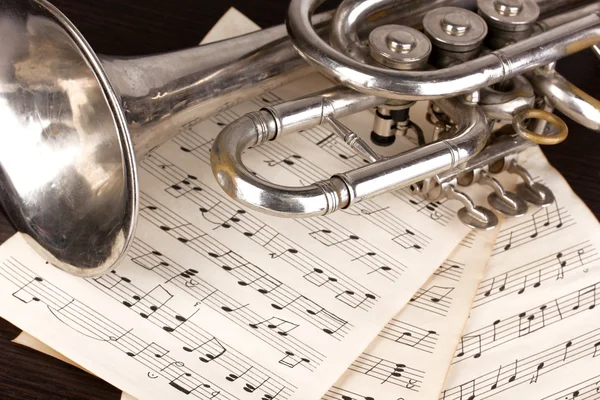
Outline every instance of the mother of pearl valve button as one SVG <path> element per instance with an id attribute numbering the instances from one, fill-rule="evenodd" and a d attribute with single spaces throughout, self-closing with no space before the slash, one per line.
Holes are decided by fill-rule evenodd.
<path id="1" fill-rule="evenodd" d="M 401 70 L 411 70 L 418 69 L 425 65 L 431 51 L 431 44 L 428 38 L 424 34 L 412 28 L 399 25 L 385 25 L 377 28 L 372 31 L 369 36 L 369 47 L 372 58 L 379 63 L 390 68 Z"/>

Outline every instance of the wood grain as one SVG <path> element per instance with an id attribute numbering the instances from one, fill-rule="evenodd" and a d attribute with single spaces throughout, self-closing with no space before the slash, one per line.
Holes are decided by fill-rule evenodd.
<path id="1" fill-rule="evenodd" d="M 53 0 L 54 4 L 65 13 L 80 30 L 98 53 L 120 55 L 135 55 L 164 52 L 195 45 L 208 31 L 230 6 L 234 6 L 264 28 L 283 22 L 288 0 L 224 0 L 213 2 L 197 0 L 100 0 L 92 1 L 70 0 Z M 7 322 L 0 320 L 0 399 L 119 399 L 120 391 L 99 379 L 60 361 L 10 342 L 20 331 Z M 567 120 L 571 133 L 566 142 L 560 145 L 544 149 L 550 160 L 567 179 L 575 191 L 593 211 L 597 218 L 600 214 L 600 135 Z M 572 82 L 600 99 L 600 63 L 589 50 L 560 61 L 558 69 Z M 0 243 L 15 232 L 4 214 L 0 213 Z"/>

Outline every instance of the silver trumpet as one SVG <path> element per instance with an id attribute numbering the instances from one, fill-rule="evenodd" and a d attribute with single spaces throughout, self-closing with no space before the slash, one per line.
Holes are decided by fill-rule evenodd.
<path id="1" fill-rule="evenodd" d="M 296 48 L 308 62 L 341 85 L 327 91 L 260 110 L 242 117 L 225 128 L 215 140 L 211 154 L 211 164 L 215 177 L 225 192 L 249 207 L 272 215 L 297 218 L 326 215 L 383 193 L 407 187 L 433 201 L 444 197 L 462 202 L 459 218 L 471 228 L 488 229 L 496 226 L 498 219 L 491 210 L 477 205 L 456 187 L 478 183 L 493 189 L 488 198 L 489 205 L 499 213 L 510 216 L 524 215 L 530 203 L 545 207 L 554 201 L 553 192 L 533 179 L 515 160 L 519 152 L 534 144 L 558 144 L 568 136 L 567 124 L 551 112 L 554 108 L 590 129 L 600 131 L 600 102 L 568 82 L 554 70 L 555 60 L 600 43 L 600 2 L 570 10 L 553 17 L 542 17 L 549 6 L 573 5 L 573 2 L 537 2 L 533 0 L 477 0 L 477 13 L 462 7 L 438 7 L 430 9 L 423 18 L 410 21 L 413 27 L 397 24 L 380 26 L 372 30 L 366 41 L 358 29 L 371 15 L 387 12 L 397 6 L 398 0 L 344 0 L 333 17 L 329 40 L 317 35 L 308 19 L 323 0 L 291 0 L 287 23 L 289 34 Z M 245 149 L 326 123 L 358 154 L 370 163 L 305 187 L 290 187 L 274 184 L 252 174 L 244 165 L 242 156 Z M 430 101 L 428 119 L 435 127 L 434 140 L 391 157 L 380 157 L 370 148 L 368 143 L 339 122 L 338 118 L 363 110 L 377 108 L 371 140 L 381 145 L 391 143 L 397 134 L 406 134 L 410 108 L 419 100 Z M 493 175 L 504 171 L 519 175 L 523 181 L 514 193 L 506 191 Z M 494 129 L 496 121 L 508 124 L 500 130 Z"/>
<path id="2" fill-rule="evenodd" d="M 464 202 L 463 220 L 473 226 L 485 228 L 493 222 L 494 214 L 476 205 L 454 187 L 468 176 L 493 188 L 499 204 L 514 215 L 520 212 L 515 196 L 509 196 L 489 174 L 503 170 L 518 174 L 524 181 L 518 199 L 528 196 L 541 204 L 549 202 L 551 191 L 537 184 L 514 161 L 514 154 L 532 142 L 553 142 L 565 137 L 563 124 L 549 112 L 555 108 L 583 124 L 598 130 L 598 103 L 553 71 L 553 61 L 600 42 L 598 4 L 545 19 L 537 18 L 550 10 L 571 9 L 583 1 L 550 0 L 426 0 L 422 1 L 378 0 L 345 0 L 335 12 L 311 16 L 321 0 L 292 0 L 287 24 L 229 40 L 167 54 L 128 58 L 97 55 L 68 19 L 45 0 L 0 0 L 0 110 L 3 127 L 0 136 L 1 201 L 11 220 L 39 253 L 56 266 L 77 276 L 97 276 L 114 267 L 125 254 L 133 238 L 138 212 L 137 160 L 177 133 L 181 127 L 223 110 L 260 93 L 307 74 L 312 67 L 338 81 L 342 86 L 245 116 L 225 129 L 214 143 L 211 162 L 218 181 L 228 194 L 258 210 L 293 217 L 320 215 L 347 207 L 370 196 L 410 185 L 428 197 L 447 196 Z M 355 150 L 373 163 L 303 188 L 281 187 L 258 179 L 245 168 L 240 156 L 246 148 L 327 122 Z M 436 125 L 436 141 L 390 158 L 379 157 L 365 142 L 336 119 L 368 108 L 377 108 L 373 140 L 389 143 L 397 132 L 419 131 L 407 117 L 414 100 L 431 99 L 430 118 Z M 491 131 L 491 119 L 512 120 L 518 134 L 499 135 Z M 546 122 L 559 128 L 558 134 L 549 135 Z M 426 35 L 412 28 L 424 26 Z M 533 117 L 535 124 L 524 124 Z"/>

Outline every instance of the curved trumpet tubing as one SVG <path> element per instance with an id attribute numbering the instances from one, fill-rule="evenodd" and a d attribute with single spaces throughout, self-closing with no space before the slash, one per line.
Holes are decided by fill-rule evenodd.
<path id="1" fill-rule="evenodd" d="M 281 216 L 302 217 L 326 214 L 388 191 L 415 183 L 425 190 L 437 185 L 466 206 L 458 214 L 472 227 L 493 227 L 491 211 L 475 206 L 446 179 L 469 164 L 492 160 L 501 151 L 504 163 L 509 157 L 491 130 L 491 119 L 511 120 L 539 103 L 548 110 L 555 107 L 586 126 L 599 129 L 598 101 L 589 97 L 545 66 L 562 57 L 600 43 L 600 3 L 538 21 L 538 14 L 588 0 L 519 0 L 530 10 L 511 22 L 508 17 L 493 19 L 488 6 L 479 17 L 473 13 L 482 0 L 425 0 L 418 2 L 391 0 L 344 0 L 331 23 L 333 12 L 311 16 L 323 0 L 291 0 L 288 23 L 226 41 L 167 54 L 142 57 L 117 57 L 97 55 L 69 20 L 45 0 L 0 0 L 0 31 L 5 39 L 0 42 L 0 115 L 6 128 L 0 132 L 0 201 L 13 223 L 46 259 L 71 274 L 94 277 L 114 267 L 123 258 L 134 236 L 138 211 L 137 160 L 173 136 L 180 128 L 311 72 L 310 63 L 345 86 L 248 114 L 226 128 L 215 140 L 210 160 L 217 180 L 229 195 L 259 210 Z M 331 124 L 335 134 L 372 163 L 301 188 L 276 185 L 253 175 L 243 164 L 242 155 L 247 148 L 325 123 Z M 420 147 L 388 158 L 381 157 L 361 138 L 338 121 L 338 117 L 377 107 L 371 140 L 389 143 L 410 130 L 417 132 Z M 450 7 L 467 8 L 458 13 L 477 25 L 473 40 L 455 40 L 461 55 L 457 57 L 442 39 L 432 31 L 415 32 L 434 8 L 438 19 Z M 425 145 L 421 129 L 408 117 L 413 100 L 432 99 L 428 119 L 435 122 L 434 141 Z M 545 206 L 551 197 L 549 191 L 524 181 L 529 198 Z M 462 18 L 452 18 L 445 32 L 456 39 L 470 28 L 460 26 Z M 535 131 L 537 139 L 547 139 L 544 130 Z M 435 70 L 425 62 L 438 57 L 429 64 L 446 68 Z M 322 38 L 332 36 L 333 48 Z M 495 149 L 490 159 L 485 149 Z M 362 43 L 368 37 L 369 49 Z"/>
<path id="2" fill-rule="evenodd" d="M 211 165 L 216 179 L 227 194 L 250 207 L 272 215 L 287 217 L 309 217 L 328 214 L 374 196 L 415 183 L 453 168 L 474 156 L 482 150 L 490 137 L 490 129 L 487 118 L 479 107 L 468 104 L 459 99 L 441 99 L 435 103 L 455 121 L 458 132 L 455 137 L 435 142 L 364 166 L 344 173 L 336 174 L 332 178 L 303 187 L 289 187 L 268 182 L 252 174 L 243 164 L 242 153 L 250 147 L 260 145 L 269 140 L 275 140 L 283 135 L 314 127 L 327 122 L 328 118 L 338 118 L 363 109 L 371 108 L 384 103 L 383 99 L 358 93 L 346 88 L 334 88 L 324 93 L 264 109 L 257 113 L 247 114 L 225 128 L 216 138 L 211 151 Z"/>
<path id="3" fill-rule="evenodd" d="M 553 70 L 549 71 L 543 68 L 530 72 L 527 77 L 539 95 L 544 96 L 547 102 L 568 117 L 591 130 L 600 131 L 600 101 L 591 96 L 569 82 L 557 72 Z"/>
<path id="4" fill-rule="evenodd" d="M 297 50 L 322 73 L 343 84 L 361 92 L 390 99 L 411 100 L 435 99 L 463 94 L 494 84 L 544 65 L 583 49 L 600 43 L 600 15 L 594 13 L 553 28 L 542 33 L 462 64 L 434 71 L 394 71 L 366 64 L 351 58 L 332 47 L 316 34 L 310 23 L 310 17 L 314 11 L 325 0 L 292 0 L 289 10 L 287 24 L 290 36 Z"/>

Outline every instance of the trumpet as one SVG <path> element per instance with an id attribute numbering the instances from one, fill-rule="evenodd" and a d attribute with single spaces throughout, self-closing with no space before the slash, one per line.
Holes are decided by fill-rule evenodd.
<path id="1" fill-rule="evenodd" d="M 97 276 L 113 268 L 125 255 L 135 235 L 139 202 L 136 162 L 178 132 L 180 127 L 218 112 L 316 70 L 338 81 L 339 87 L 247 115 L 224 129 L 213 145 L 211 161 L 217 180 L 228 194 L 255 209 L 278 215 L 296 217 L 322 215 L 396 188 L 411 185 L 426 196 L 448 196 L 465 202 L 464 220 L 476 227 L 491 225 L 494 217 L 454 188 L 470 174 L 473 179 L 495 185 L 491 172 L 505 170 L 522 175 L 528 194 L 547 203 L 552 192 L 532 182 L 511 157 L 533 142 L 552 142 L 565 137 L 565 129 L 550 112 L 553 107 L 583 124 L 598 130 L 598 103 L 553 71 L 553 61 L 600 42 L 598 4 L 572 11 L 582 0 L 500 0 L 488 1 L 462 0 L 345 0 L 334 12 L 312 15 L 321 0 L 291 0 L 287 24 L 213 44 L 166 54 L 124 58 L 96 54 L 73 24 L 61 12 L 45 0 L 0 0 L 0 111 L 4 125 L 0 139 L 1 203 L 15 226 L 47 261 L 72 274 L 86 277 Z M 240 155 L 246 148 L 324 123 L 329 123 L 351 148 L 371 161 L 370 165 L 303 188 L 281 187 L 255 177 L 245 168 Z M 436 125 L 435 141 L 390 158 L 379 157 L 366 142 L 339 122 L 337 118 L 367 109 L 377 109 L 372 140 L 389 144 L 398 132 L 419 131 L 407 116 L 415 100 L 431 100 L 429 117 Z M 491 131 L 491 119 L 513 120 L 517 134 L 499 135 Z M 495 192 L 505 207 L 509 197 L 496 184 Z M 552 18 L 539 18 L 551 10 L 572 10 Z M 558 128 L 558 134 L 547 134 L 546 121 Z M 535 124 L 524 123 L 533 117 Z"/>
<path id="2" fill-rule="evenodd" d="M 326 215 L 386 192 L 408 187 L 432 201 L 445 197 L 463 203 L 458 215 L 463 223 L 475 229 L 490 229 L 497 225 L 499 218 L 489 209 L 476 204 L 456 186 L 480 183 L 493 188 L 487 202 L 497 212 L 510 216 L 524 215 L 530 203 L 545 207 L 555 200 L 550 189 L 534 181 L 515 159 L 519 152 L 534 144 L 558 144 L 567 137 L 568 129 L 564 121 L 550 111 L 555 109 L 592 130 L 600 131 L 600 102 L 564 79 L 554 68 L 556 60 L 600 42 L 600 2 L 547 18 L 540 18 L 544 5 L 531 0 L 479 0 L 477 13 L 458 7 L 441 7 L 430 10 L 423 19 L 413 21 L 413 26 L 422 27 L 424 32 L 398 24 L 380 26 L 371 31 L 367 41 L 361 40 L 357 27 L 371 15 L 392 9 L 397 2 L 390 0 L 344 0 L 333 17 L 329 42 L 317 35 L 306 21 L 322 0 L 292 0 L 287 19 L 288 32 L 296 48 L 309 63 L 341 85 L 331 90 L 263 109 L 242 117 L 225 128 L 213 143 L 211 163 L 215 177 L 225 192 L 249 207 L 276 216 L 299 218 Z M 252 174 L 244 165 L 242 155 L 245 149 L 326 123 L 358 154 L 370 163 L 305 187 L 288 187 L 274 184 Z M 373 152 L 368 143 L 339 122 L 339 118 L 363 110 L 376 108 L 371 140 L 381 145 L 390 143 L 398 133 L 405 134 L 410 125 L 409 110 L 419 100 L 430 101 L 428 119 L 435 125 L 434 140 L 391 157 L 382 157 Z M 505 191 L 493 174 L 504 171 L 521 176 L 522 182 L 515 193 Z M 510 124 L 499 130 L 492 129 L 496 122 Z"/>

